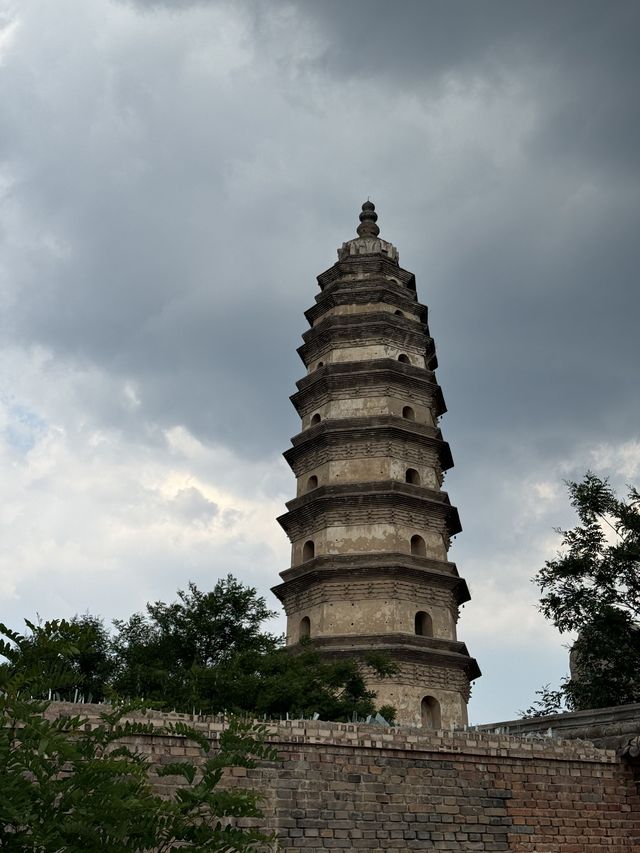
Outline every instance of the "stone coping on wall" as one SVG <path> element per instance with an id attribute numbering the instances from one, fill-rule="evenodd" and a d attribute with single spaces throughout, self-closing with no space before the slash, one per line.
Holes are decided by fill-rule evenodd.
<path id="1" fill-rule="evenodd" d="M 275 745 L 319 745 L 331 748 L 374 750 L 418 755 L 453 754 L 509 759 L 530 760 L 542 759 L 563 762 L 618 763 L 615 749 L 600 749 L 590 742 L 575 739 L 569 740 L 533 735 L 498 734 L 475 730 L 425 731 L 411 727 L 386 728 L 380 725 L 361 723 L 340 723 L 309 720 L 255 721 L 267 727 L 269 741 Z M 146 712 L 136 711 L 125 715 L 124 720 L 148 722 L 159 728 L 166 724 L 181 721 L 215 741 L 228 724 L 228 717 L 195 715 L 150 710 Z M 112 706 L 63 702 L 52 702 L 45 713 L 47 717 L 78 716 L 87 718 L 88 723 L 98 723 L 98 715 Z M 158 737 L 178 737 L 158 731 Z"/>
<path id="2" fill-rule="evenodd" d="M 520 732 L 536 732 L 551 728 L 555 730 L 568 730 L 577 729 L 592 724 L 602 724 L 626 721 L 636 721 L 640 724 L 640 703 L 630 704 L 569 712 L 537 717 L 531 717 L 478 725 L 478 730 L 485 731 L 497 729 L 509 730 L 515 733 Z"/>
<path id="3" fill-rule="evenodd" d="M 568 739 L 578 738 L 594 742 L 597 746 L 615 748 L 621 745 L 634 735 L 640 735 L 640 703 L 577 711 L 539 717 L 504 721 L 481 725 L 477 728 L 483 732 L 501 732 L 521 736 L 550 732 L 553 736 Z"/>

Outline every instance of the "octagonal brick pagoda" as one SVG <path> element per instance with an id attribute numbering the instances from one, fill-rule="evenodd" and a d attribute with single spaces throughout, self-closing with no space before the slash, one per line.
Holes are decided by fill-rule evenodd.
<path id="1" fill-rule="evenodd" d="M 429 333 L 426 307 L 418 302 L 414 275 L 400 267 L 397 248 L 380 237 L 374 204 L 363 203 L 356 238 L 342 244 L 336 264 L 318 276 L 320 292 L 306 315 L 309 325 L 298 352 L 307 370 L 291 399 L 301 419 L 301 427 L 285 457 L 297 478 L 297 496 L 287 503 L 287 512 L 278 519 L 292 544 L 291 567 L 281 573 L 282 582 L 273 590 L 284 606 L 287 617 L 287 645 L 294 645 L 307 636 L 324 655 L 361 658 L 371 651 L 383 652 L 397 664 L 397 674 L 381 679 L 368 670 L 367 682 L 377 693 L 377 705 L 393 704 L 399 723 L 447 728 L 466 724 L 470 682 L 481 674 L 456 632 L 459 606 L 470 598 L 466 584 L 447 557 L 451 537 L 461 530 L 458 514 L 442 488 L 443 472 L 453 465 L 448 444 L 444 441 L 437 420 L 447 410 L 434 372 L 437 366 L 434 342 Z"/>

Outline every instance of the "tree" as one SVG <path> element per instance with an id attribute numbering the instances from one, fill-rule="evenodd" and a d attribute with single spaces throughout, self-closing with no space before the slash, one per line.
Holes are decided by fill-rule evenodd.
<path id="1" fill-rule="evenodd" d="M 571 504 L 577 512 L 580 523 L 570 531 L 558 530 L 562 535 L 562 549 L 534 578 L 542 593 L 540 609 L 561 632 L 573 631 L 579 634 L 572 651 L 574 665 L 572 675 L 562 686 L 569 707 L 578 710 L 640 701 L 640 492 L 630 486 L 626 501 L 618 498 L 607 480 L 587 472 L 582 482 L 567 482 Z"/>
<path id="2" fill-rule="evenodd" d="M 148 604 L 145 613 L 135 613 L 126 621 L 115 621 L 116 635 L 111 639 L 98 617 L 88 615 L 68 621 L 58 620 L 36 625 L 28 622 L 30 633 L 13 649 L 4 667 L 14 674 L 35 669 L 47 674 L 38 698 L 52 697 L 72 700 L 79 695 L 96 699 L 122 697 L 128 700 L 144 700 L 144 705 L 189 713 L 195 710 L 207 713 L 230 712 L 272 717 L 318 713 L 323 719 L 346 720 L 375 713 L 375 694 L 367 689 L 361 665 L 355 660 L 329 660 L 320 656 L 310 640 L 293 649 L 283 647 L 283 639 L 263 630 L 263 621 L 274 615 L 257 591 L 228 576 L 206 593 L 191 583 L 186 591 L 178 591 L 178 601 Z M 379 654 L 366 662 L 378 677 L 390 674 L 394 667 Z M 393 709 L 386 707 L 384 716 L 392 722 Z"/>
<path id="3" fill-rule="evenodd" d="M 86 614 L 69 620 L 56 620 L 35 623 L 25 620 L 29 633 L 20 636 L 20 642 L 6 649 L 9 656 L 5 664 L 0 665 L 11 673 L 28 672 L 33 686 L 35 675 L 39 672 L 43 677 L 38 680 L 45 695 L 50 694 L 62 699 L 72 701 L 80 695 L 88 701 L 102 701 L 109 689 L 109 684 L 115 669 L 115 664 L 111 650 L 111 640 L 101 618 Z"/>
<path id="4" fill-rule="evenodd" d="M 147 605 L 146 614 L 135 614 L 126 621 L 115 620 L 116 633 L 112 645 L 118 666 L 113 682 L 114 689 L 121 695 L 136 696 L 186 710 L 203 706 L 205 684 L 212 687 L 212 673 L 239 653 L 258 656 L 279 646 L 279 639 L 261 629 L 262 622 L 275 615 L 253 588 L 244 585 L 230 575 L 216 583 L 212 591 L 204 593 L 191 582 L 186 591 L 178 590 L 178 600 L 172 603 L 157 602 Z"/>
<path id="5" fill-rule="evenodd" d="M 30 691 L 41 692 L 49 676 L 41 664 L 12 673 L 8 665 L 0 672 L 0 764 L 3 768 L 2 795 L 0 799 L 0 849 L 9 853 L 57 853 L 64 850 L 103 850 L 109 853 L 182 850 L 213 851 L 249 851 L 271 840 L 256 828 L 238 827 L 237 818 L 260 818 L 259 796 L 250 791 L 218 787 L 228 766 L 254 767 L 259 760 L 275 760 L 276 753 L 266 742 L 265 728 L 234 719 L 220 737 L 218 750 L 210 755 L 210 742 L 199 733 L 179 722 L 159 726 L 125 719 L 132 708 L 124 705 L 103 711 L 97 724 L 80 716 L 46 717 L 48 702 L 30 698 Z M 153 787 L 152 770 L 145 756 L 129 745 L 130 739 L 162 732 L 185 738 L 201 747 L 202 761 L 181 761 L 163 765 L 153 772 L 162 777 L 174 777 L 182 783 L 169 798 L 161 797 Z M 26 638 L 1 626 L 6 640 L 0 641 L 0 652 L 10 661 L 19 657 Z M 48 649 L 57 680 L 61 678 L 56 652 L 63 656 L 69 651 L 63 638 L 39 638 L 40 646 Z"/>
<path id="6" fill-rule="evenodd" d="M 202 593 L 194 583 L 178 594 L 178 601 L 170 604 L 159 602 L 147 605 L 147 614 L 134 614 L 128 621 L 115 621 L 117 632 L 112 644 L 118 668 L 111 685 L 119 696 L 143 697 L 159 706 L 190 712 L 194 709 L 207 713 L 229 712 L 271 716 L 319 714 L 325 720 L 351 720 L 354 714 L 361 718 L 375 712 L 375 694 L 367 689 L 360 666 L 355 660 L 328 661 L 322 658 L 308 641 L 295 651 L 283 648 L 283 639 L 261 630 L 263 621 L 273 615 L 255 589 L 242 584 L 230 576 L 218 582 L 210 593 Z M 391 672 L 390 663 L 378 656 L 368 663 L 381 677 Z"/>
<path id="7" fill-rule="evenodd" d="M 520 717 L 525 719 L 538 718 L 562 713 L 565 699 L 563 690 L 551 690 L 550 684 L 546 684 L 534 694 L 540 698 L 535 700 L 529 708 L 518 712 Z"/>
<path id="8" fill-rule="evenodd" d="M 375 693 L 367 689 L 361 665 L 354 659 L 327 660 L 321 656 L 310 640 L 305 640 L 297 649 L 279 648 L 257 656 L 250 654 L 238 654 L 226 664 L 217 668 L 212 674 L 217 680 L 218 693 L 223 696 L 226 708 L 235 712 L 251 712 L 272 717 L 286 714 L 309 717 L 316 712 L 324 720 L 349 721 L 355 716 L 360 719 L 376 712 Z M 395 672 L 395 667 L 385 656 L 370 654 L 365 664 L 380 677 L 385 677 Z M 389 722 L 393 722 L 394 708 L 385 707 L 385 716 Z"/>

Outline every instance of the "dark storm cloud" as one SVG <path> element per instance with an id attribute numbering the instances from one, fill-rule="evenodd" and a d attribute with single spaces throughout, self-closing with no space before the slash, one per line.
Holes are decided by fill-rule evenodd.
<path id="1" fill-rule="evenodd" d="M 225 90 L 218 74 L 192 74 L 188 51 L 170 42 L 168 29 L 139 53 L 129 44 L 109 50 L 83 81 L 75 80 L 67 97 L 62 87 L 75 68 L 62 62 L 61 88 L 36 87 L 24 68 L 9 67 L 5 84 L 24 109 L 10 114 L 4 144 L 6 162 L 15 164 L 22 211 L 70 246 L 55 258 L 39 244 L 21 257 L 16 280 L 21 296 L 5 325 L 17 340 L 42 343 L 71 358 L 87 359 L 138 384 L 143 414 L 166 425 L 180 419 L 200 437 L 217 437 L 259 453 L 278 445 L 295 424 L 282 394 L 301 370 L 293 351 L 303 324 L 301 313 L 314 296 L 313 276 L 331 263 L 335 245 L 352 234 L 351 190 L 343 203 L 324 188 L 318 128 L 331 132 L 331 106 L 322 106 L 318 93 L 341 84 L 381 87 L 380 113 L 409 91 L 425 116 L 450 85 L 484 99 L 516 85 L 532 112 L 531 127 L 519 142 L 521 166 L 505 170 L 468 140 L 468 162 L 455 162 L 461 172 L 436 188 L 428 170 L 440 168 L 428 138 L 376 138 L 365 119 L 358 150 L 344 150 L 343 177 L 360 159 L 368 190 L 374 193 L 387 161 L 393 166 L 384 189 L 391 202 L 382 212 L 383 229 L 418 271 L 422 298 L 431 303 L 445 383 L 457 380 L 457 411 L 491 405 L 500 415 L 500 429 L 519 429 L 553 410 L 555 428 L 603 430 L 621 397 L 628 418 L 639 414 L 627 391 L 628 373 L 638 356 L 633 326 L 637 308 L 636 268 L 638 130 L 636 41 L 640 8 L 634 3 L 512 3 L 406 2 L 399 8 L 380 2 L 174 4 L 184 15 L 235 12 L 252 53 Z M 251 173 L 257 162 L 287 161 L 287 145 L 309 147 L 281 177 Z M 265 100 L 266 89 L 252 92 L 252 75 L 263 66 L 271 77 L 272 101 Z M 392 197 L 392 188 L 412 183 L 425 183 L 423 199 Z M 145 21 L 159 20 L 171 3 L 141 3 L 151 11 Z M 212 25 L 205 47 L 214 56 L 221 44 Z M 429 199 L 430 191 L 440 193 L 446 225 Z M 56 115 L 45 136 L 33 135 L 33 123 L 48 123 Z M 289 141 L 286 120 L 301 123 Z M 313 47 L 296 51 L 296 39 Z M 283 27 L 292 43 L 282 46 Z"/>
<path id="2" fill-rule="evenodd" d="M 637 83 L 639 67 L 637 40 L 640 29 L 640 6 L 630 0 L 613 0 L 607 4 L 593 0 L 553 3 L 526 0 L 516 3 L 481 0 L 471 3 L 466 0 L 406 0 L 399 6 L 380 0 L 299 0 L 293 3 L 278 0 L 269 4 L 250 2 L 242 4 L 252 17 L 256 38 L 267 52 L 271 48 L 272 19 L 283 13 L 305 22 L 313 21 L 326 42 L 319 56 L 299 63 L 339 79 L 389 79 L 410 90 L 441 85 L 451 75 L 484 79 L 500 87 L 522 68 L 531 74 L 546 100 L 544 117 L 531 142 L 531 153 L 543 157 L 565 158 L 564 168 L 576 169 L 576 159 L 584 158 L 592 165 L 637 169 L 640 146 L 640 115 Z M 140 7 L 185 9 L 190 5 L 183 0 L 137 0 Z M 192 5 L 220 7 L 221 3 L 212 0 Z"/>
<path id="3" fill-rule="evenodd" d="M 545 210 L 538 210 L 538 221 L 528 222 L 516 213 L 512 223 L 505 221 L 493 233 L 483 235 L 483 244 L 461 250 L 438 294 L 451 334 L 439 330 L 445 371 L 457 374 L 460 393 L 480 407 L 491 406 L 495 418 L 508 432 L 536 424 L 537 435 L 544 436 L 552 418 L 556 438 L 565 444 L 575 440 L 574 429 L 612 438 L 628 431 L 630 423 L 640 423 L 639 399 L 631 390 L 640 355 L 636 326 L 639 301 L 636 282 L 638 257 L 637 236 L 638 206 L 623 198 L 610 203 L 605 199 L 588 214 L 588 221 L 579 223 L 577 236 L 559 222 L 556 211 L 548 210 L 548 219 L 559 229 L 556 241 L 549 233 L 543 236 Z M 460 339 L 469 342 L 482 358 L 476 369 L 468 369 L 469 350 L 458 345 Z"/>
<path id="4" fill-rule="evenodd" d="M 257 105 L 246 111 L 223 95 L 212 105 L 206 85 L 190 86 L 188 79 L 169 80 L 167 69 L 172 64 L 187 76 L 168 43 L 158 44 L 157 55 L 129 56 L 123 47 L 115 65 L 98 63 L 88 81 L 74 80 L 72 94 L 53 87 L 50 105 L 44 99 L 48 85 L 35 86 L 25 64 L 11 67 L 5 77 L 4 90 L 21 102 L 21 110 L 11 115 L 4 141 L 4 159 L 14 174 L 15 221 L 28 217 L 37 238 L 8 247 L 7 257 L 14 262 L 11 285 L 20 295 L 3 321 L 6 334 L 23 343 L 40 342 L 65 357 L 94 362 L 114 375 L 138 380 L 144 415 L 165 424 L 185 422 L 198 434 L 256 443 L 266 430 L 247 409 L 265 409 L 273 377 L 287 372 L 286 361 L 293 362 L 302 302 L 295 305 L 274 287 L 266 257 L 272 252 L 276 235 L 291 232 L 281 199 L 275 212 L 259 199 L 230 198 L 225 173 L 252 156 L 252 146 L 271 114 Z M 39 240 L 41 231 L 49 231 L 62 246 L 54 254 Z M 284 323 L 292 331 L 288 340 L 273 330 Z M 75 69 L 61 57 L 62 77 Z M 279 436 L 291 431 L 280 422 Z M 118 420 L 122 413 L 114 407 L 111 417 Z M 33 124 L 47 130 L 34 135 Z M 53 110 L 58 121 L 47 125 Z"/>
<path id="5" fill-rule="evenodd" d="M 541 97 L 540 122 L 529 143 L 530 157 L 556 160 L 556 164 L 569 171 L 585 167 L 606 170 L 610 180 L 613 173 L 637 172 L 640 147 L 640 104 L 637 85 L 639 70 L 637 42 L 640 25 L 640 7 L 637 3 L 619 0 L 606 4 L 589 0 L 559 3 L 522 2 L 516 3 L 489 1 L 469 3 L 464 0 L 409 0 L 399 7 L 385 2 L 343 2 L 336 0 L 320 3 L 308 1 L 293 5 L 315 19 L 327 37 L 327 47 L 316 63 L 325 72 L 342 78 L 391 79 L 401 87 L 416 90 L 441 85 L 452 77 L 485 80 L 492 86 L 506 85 L 514 76 L 525 72 Z"/>

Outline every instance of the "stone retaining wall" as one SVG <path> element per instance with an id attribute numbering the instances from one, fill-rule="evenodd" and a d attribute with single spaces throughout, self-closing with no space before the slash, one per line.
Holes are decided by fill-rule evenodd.
<path id="1" fill-rule="evenodd" d="M 601 750 L 586 742 L 487 734 L 483 732 L 435 732 L 295 720 L 271 725 L 271 736 L 282 761 L 250 770 L 234 769 L 229 784 L 252 787 L 264 793 L 265 826 L 279 835 L 281 851 L 320 851 L 348 849 L 390 853 L 411 850 L 458 851 L 515 851 L 530 853 L 629 853 L 640 850 L 640 797 L 632 766 L 619 762 L 614 751 Z M 199 754 L 198 749 L 181 739 L 160 735 L 136 738 L 137 747 L 157 764 Z M 150 718 L 159 724 L 169 719 L 183 719 L 216 740 L 225 722 L 220 719 L 154 714 Z M 93 717 L 100 709 L 95 706 L 72 706 L 61 703 L 51 706 L 49 714 L 78 713 Z"/>

